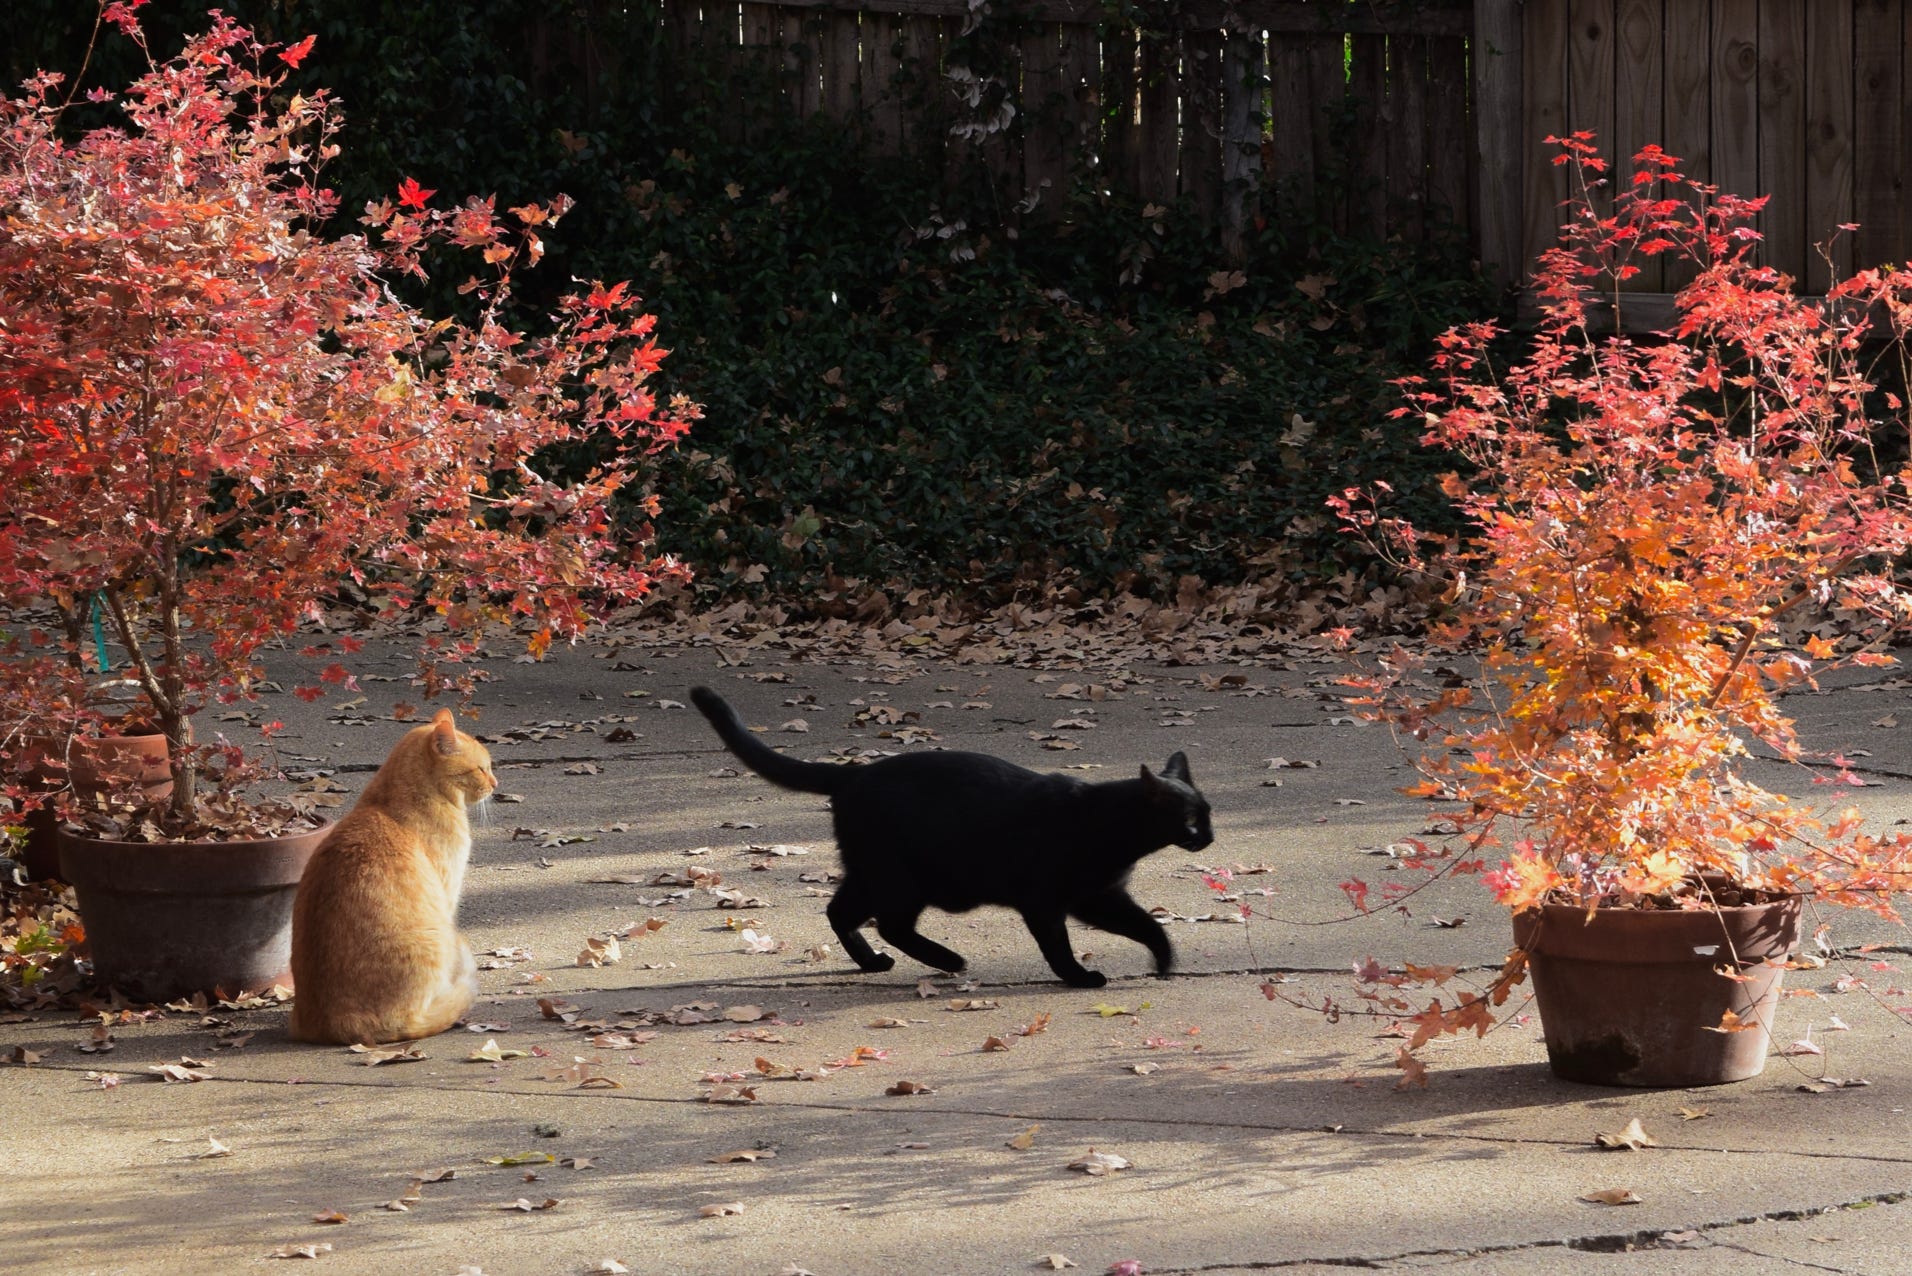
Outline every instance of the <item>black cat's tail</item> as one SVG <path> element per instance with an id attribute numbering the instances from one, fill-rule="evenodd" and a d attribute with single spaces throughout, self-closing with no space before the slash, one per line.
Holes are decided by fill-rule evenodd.
<path id="1" fill-rule="evenodd" d="M 699 685 L 690 691 L 690 700 L 710 722 L 723 742 L 737 758 L 763 778 L 784 788 L 828 795 L 837 792 L 846 773 L 844 768 L 829 764 L 807 762 L 787 757 L 770 748 L 748 729 L 732 708 L 717 692 Z"/>

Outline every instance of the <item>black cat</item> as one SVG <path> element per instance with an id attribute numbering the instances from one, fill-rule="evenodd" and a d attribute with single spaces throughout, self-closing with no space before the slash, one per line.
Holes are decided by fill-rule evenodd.
<path id="1" fill-rule="evenodd" d="M 690 696 L 737 758 L 766 779 L 785 788 L 829 795 L 844 877 L 825 912 L 849 956 L 866 972 L 889 971 L 895 961 L 873 950 L 858 928 L 873 917 L 884 941 L 936 970 L 955 972 L 964 969 L 963 957 L 917 933 L 916 922 L 927 905 L 960 913 L 987 903 L 1018 910 L 1052 969 L 1070 986 L 1100 988 L 1107 978 L 1077 962 L 1067 935 L 1066 916 L 1132 939 L 1150 949 L 1159 975 L 1173 969 L 1173 948 L 1162 927 L 1125 889 L 1130 870 L 1142 857 L 1171 844 L 1196 852 L 1212 843 L 1209 805 L 1190 779 L 1186 755 L 1176 752 L 1158 776 L 1142 766 L 1139 779 L 1092 784 L 1062 775 L 1038 773 L 986 754 L 946 751 L 903 754 L 858 767 L 806 762 L 781 755 L 756 738 L 719 694 L 700 686 Z"/>

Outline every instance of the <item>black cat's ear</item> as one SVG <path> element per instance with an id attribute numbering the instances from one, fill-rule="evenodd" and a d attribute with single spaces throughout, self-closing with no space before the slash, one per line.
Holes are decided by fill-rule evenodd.
<path id="1" fill-rule="evenodd" d="M 1160 782 L 1144 763 L 1140 768 L 1139 778 L 1144 792 L 1151 795 L 1158 793 L 1163 787 Z"/>
<path id="2" fill-rule="evenodd" d="M 1191 782 L 1188 760 L 1185 753 L 1179 751 L 1171 756 L 1163 770 L 1163 774 L 1185 783 Z"/>

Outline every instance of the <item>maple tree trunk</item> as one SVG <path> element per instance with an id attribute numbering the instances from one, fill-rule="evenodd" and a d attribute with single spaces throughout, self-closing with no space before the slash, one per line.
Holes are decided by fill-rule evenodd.
<path id="1" fill-rule="evenodd" d="M 168 574 L 159 607 L 166 662 L 160 669 L 154 667 L 138 635 L 118 590 L 109 588 L 101 593 L 121 642 L 133 663 L 138 681 L 166 740 L 173 788 L 168 811 L 183 822 L 191 817 L 195 800 L 195 768 L 191 759 L 192 727 L 184 709 L 184 685 L 179 610 L 170 590 L 177 577 Z"/>

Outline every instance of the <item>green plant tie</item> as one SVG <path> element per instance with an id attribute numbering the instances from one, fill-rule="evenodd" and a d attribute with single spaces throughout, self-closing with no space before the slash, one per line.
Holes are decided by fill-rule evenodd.
<path id="1" fill-rule="evenodd" d="M 91 617 L 98 661 L 101 674 L 110 672 L 103 619 L 103 608 L 100 594 L 96 592 L 92 599 Z"/>

